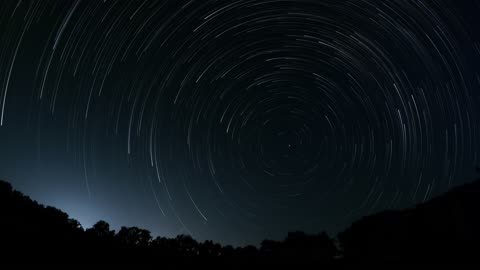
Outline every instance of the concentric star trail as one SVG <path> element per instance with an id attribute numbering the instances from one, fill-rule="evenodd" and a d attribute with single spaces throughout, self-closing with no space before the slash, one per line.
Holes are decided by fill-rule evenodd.
<path id="1" fill-rule="evenodd" d="M 166 234 L 189 233 L 200 239 L 213 239 L 230 243 L 254 242 L 267 237 L 281 237 L 289 230 L 338 231 L 355 218 L 384 209 L 402 207 L 426 200 L 466 180 L 478 163 L 480 56 L 479 4 L 475 1 L 423 0 L 345 0 L 130 1 L 60 0 L 26 1 L 7 0 L 0 3 L 0 144 L 17 149 L 16 164 L 40 169 L 29 174 L 4 162 L 0 167 L 7 175 L 49 178 L 59 166 L 63 180 L 43 180 L 47 190 L 62 184 L 75 186 L 75 193 L 89 194 L 85 200 L 99 201 L 113 212 L 131 211 L 137 216 L 112 220 L 113 224 L 135 223 L 139 217 L 148 217 L 149 229 Z M 13 159 L 10 152 L 1 155 L 0 161 Z"/>

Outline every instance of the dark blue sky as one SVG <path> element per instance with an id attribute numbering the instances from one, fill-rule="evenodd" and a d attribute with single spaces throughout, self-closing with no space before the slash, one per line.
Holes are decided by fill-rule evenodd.
<path id="1" fill-rule="evenodd" d="M 480 59 L 480 8 L 476 1 L 365 1 L 361 0 L 185 1 L 7 1 L 0 3 L 0 176 L 34 199 L 63 209 L 87 228 L 100 219 L 108 220 L 114 228 L 124 225 L 144 227 L 159 235 L 191 234 L 199 240 L 209 239 L 232 244 L 256 243 L 265 238 L 281 238 L 290 230 L 337 232 L 359 217 L 385 209 L 403 207 L 426 200 L 472 178 L 478 162 Z"/>

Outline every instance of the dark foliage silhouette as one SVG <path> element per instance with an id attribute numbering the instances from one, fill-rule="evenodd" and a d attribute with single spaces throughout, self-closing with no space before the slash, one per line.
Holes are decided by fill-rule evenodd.
<path id="1" fill-rule="evenodd" d="M 260 252 L 264 256 L 273 258 L 275 260 L 282 258 L 283 260 L 300 259 L 304 260 L 328 262 L 334 259 L 338 252 L 336 247 L 333 241 L 325 232 L 317 235 L 308 235 L 303 232 L 297 231 L 297 232 L 289 232 L 287 238 L 283 241 L 264 240 L 261 245 Z"/>
<path id="2" fill-rule="evenodd" d="M 61 249 L 67 252 L 82 244 L 83 246 L 83 230 L 78 221 L 69 218 L 67 214 L 59 210 L 52 207 L 45 207 L 33 201 L 19 192 L 13 190 L 10 184 L 0 181 L 0 249 L 3 255 L 20 254 L 37 254 L 41 252 L 46 252 L 46 245 L 51 253 Z"/>
<path id="3" fill-rule="evenodd" d="M 291 258 L 297 256 L 309 258 L 332 260 L 332 253 L 333 241 L 324 234 L 317 236 L 311 236 L 301 233 L 291 233 L 284 242 L 278 242 L 278 248 L 272 248 L 266 252 L 253 246 L 240 247 L 224 246 L 212 241 L 199 242 L 187 235 L 179 235 L 174 238 L 157 237 L 153 239 L 149 231 L 136 227 L 123 227 L 117 232 L 111 230 L 109 224 L 105 221 L 99 221 L 89 229 L 84 230 L 76 220 L 69 218 L 67 214 L 52 207 L 45 207 L 25 196 L 18 191 L 14 191 L 9 183 L 0 181 L 0 251 L 0 257 L 1 261 L 25 262 L 52 261 L 64 260 L 80 262 L 92 261 L 111 262 L 155 263 L 161 256 L 163 262 L 185 262 L 185 260 L 175 260 L 179 258 L 218 258 L 225 261 L 243 263 L 286 255 Z"/>
<path id="4" fill-rule="evenodd" d="M 388 211 L 367 217 L 355 222 L 347 229 L 338 235 L 339 249 L 335 246 L 335 241 L 325 233 L 311 235 L 298 231 L 288 233 L 287 237 L 282 241 L 264 240 L 259 247 L 251 246 L 240 247 L 224 246 L 212 241 L 199 242 L 187 235 L 179 235 L 174 238 L 157 237 L 153 238 L 148 230 L 135 227 L 123 227 L 116 233 L 106 221 L 99 221 L 91 228 L 84 230 L 76 220 L 69 218 L 67 214 L 55 208 L 41 205 L 13 189 L 9 183 L 0 181 L 0 262 L 56 262 L 66 260 L 70 262 L 94 262 L 118 263 L 125 262 L 154 264 L 162 257 L 162 262 L 183 263 L 193 260 L 215 258 L 219 261 L 238 263 L 264 262 L 269 263 L 296 263 L 369 262 L 409 262 L 474 261 L 478 254 L 480 239 L 480 215 L 478 211 L 480 206 L 480 180 L 455 189 L 439 197 L 410 209 L 398 211 Z"/>
<path id="5" fill-rule="evenodd" d="M 345 258 L 352 261 L 379 261 L 402 262 L 437 262 L 441 261 L 462 262 L 472 262 L 478 259 L 480 239 L 480 179 L 472 183 L 456 188 L 447 193 L 428 202 L 418 205 L 414 208 L 400 211 L 388 211 L 364 218 L 354 223 L 338 236 L 340 242 L 343 248 Z"/>

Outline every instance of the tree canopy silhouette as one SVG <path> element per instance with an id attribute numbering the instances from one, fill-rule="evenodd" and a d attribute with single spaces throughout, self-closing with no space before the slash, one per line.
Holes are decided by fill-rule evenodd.
<path id="1" fill-rule="evenodd" d="M 258 260 L 267 257 L 284 255 L 290 252 L 289 257 L 298 256 L 303 256 L 306 251 L 310 252 L 306 258 L 320 258 L 331 259 L 333 242 L 326 234 L 312 236 L 301 233 L 291 233 L 287 238 L 281 249 L 270 250 L 266 252 L 253 246 L 240 247 L 224 246 L 209 240 L 200 243 L 188 235 L 179 235 L 174 238 L 157 237 L 152 239 L 151 233 L 147 230 L 136 227 L 123 227 L 117 232 L 111 229 L 109 224 L 104 220 L 99 221 L 90 228 L 85 230 L 81 227 L 79 222 L 71 218 L 65 213 L 55 208 L 41 205 L 13 189 L 9 183 L 0 181 L 0 249 L 10 251 L 1 253 L 3 259 L 35 258 L 50 261 L 58 259 L 67 259 L 81 262 L 85 260 L 111 262 L 154 262 L 157 258 L 172 259 L 181 257 L 188 258 L 219 258 L 239 262 L 245 262 L 245 258 Z"/>
<path id="2" fill-rule="evenodd" d="M 336 240 L 323 233 L 310 235 L 300 231 L 292 231 L 281 241 L 265 239 L 258 248 L 254 246 L 237 247 L 223 246 L 210 240 L 199 242 L 188 235 L 179 235 L 174 238 L 159 237 L 153 238 L 148 230 L 135 227 L 123 227 L 116 233 L 106 221 L 99 221 L 89 229 L 84 230 L 79 223 L 60 210 L 49 206 L 45 207 L 19 192 L 14 190 L 9 183 L 0 180 L 0 261 L 24 262 L 29 261 L 45 261 L 52 262 L 66 260 L 73 262 L 98 261 L 116 263 L 120 262 L 153 263 L 162 257 L 164 261 L 188 262 L 177 258 L 216 258 L 220 260 L 236 263 L 266 262 L 271 263 L 294 263 L 371 262 L 408 262 L 475 261 L 479 252 L 480 234 L 480 179 L 412 208 L 396 211 L 387 211 L 360 219 L 338 235 L 339 249 L 336 244 Z"/>
<path id="3" fill-rule="evenodd" d="M 347 229 L 338 236 L 344 252 L 344 256 L 350 260 L 359 261 L 422 262 L 442 261 L 469 262 L 477 260 L 479 251 L 480 235 L 480 179 L 475 182 L 458 187 L 445 194 L 413 208 L 399 211 L 387 211 L 367 217 L 355 222 Z"/>

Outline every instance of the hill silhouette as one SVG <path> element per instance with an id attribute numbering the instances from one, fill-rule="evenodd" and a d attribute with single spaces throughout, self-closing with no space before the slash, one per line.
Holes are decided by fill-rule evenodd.
<path id="1" fill-rule="evenodd" d="M 338 248 L 333 239 L 325 233 L 310 235 L 303 232 L 289 232 L 283 241 L 264 240 L 259 248 L 252 246 L 241 247 L 223 246 L 212 241 L 199 242 L 187 235 L 180 235 L 175 238 L 152 237 L 149 231 L 135 227 L 123 227 L 116 233 L 106 221 L 99 221 L 91 228 L 84 230 L 78 221 L 69 218 L 67 214 L 55 208 L 41 205 L 19 192 L 14 190 L 9 183 L 0 181 L 0 262 L 62 262 L 147 263 L 164 265 L 166 263 L 186 263 L 207 258 L 224 262 L 250 264 L 255 262 L 270 263 L 321 263 L 380 262 L 474 262 L 479 252 L 480 234 L 480 179 L 472 183 L 456 188 L 443 195 L 410 209 L 395 211 L 387 211 L 360 219 L 338 235 Z"/>
<path id="2" fill-rule="evenodd" d="M 410 209 L 395 211 L 387 211 L 363 218 L 355 222 L 347 229 L 337 236 L 343 248 L 343 255 L 350 261 L 424 262 L 476 262 L 480 251 L 480 179 L 471 183 L 455 188 L 445 194 Z"/>

